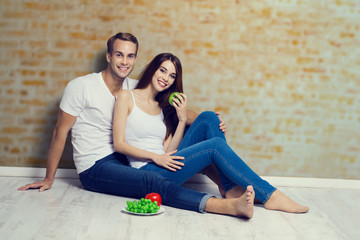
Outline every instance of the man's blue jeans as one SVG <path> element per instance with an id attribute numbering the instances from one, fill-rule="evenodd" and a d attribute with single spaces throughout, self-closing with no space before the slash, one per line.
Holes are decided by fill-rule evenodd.
<path id="1" fill-rule="evenodd" d="M 207 200 L 213 196 L 207 194 L 198 192 L 184 188 L 173 182 L 154 172 L 146 171 L 133 168 L 129 166 L 125 155 L 117 153 L 113 153 L 102 159 L 97 161 L 92 167 L 79 174 L 81 183 L 87 190 L 131 198 L 140 198 L 145 197 L 145 195 L 152 192 L 156 192 L 161 195 L 163 204 L 174 207 L 194 211 L 204 212 Z"/>
<path id="2" fill-rule="evenodd" d="M 186 133 L 175 155 L 182 156 L 186 159 L 183 160 L 184 165 L 181 170 L 173 172 L 159 166 L 154 163 L 149 163 L 140 169 L 156 172 L 176 183 L 181 185 L 194 175 L 213 163 L 218 171 L 223 185 L 226 192 L 237 185 L 246 189 L 247 185 L 252 185 L 255 191 L 255 197 L 263 203 L 265 203 L 276 189 L 266 181 L 264 180 L 248 167 L 246 163 L 233 151 L 227 143 L 224 135 L 219 128 L 219 118 L 214 112 L 202 112 L 190 127 Z"/>

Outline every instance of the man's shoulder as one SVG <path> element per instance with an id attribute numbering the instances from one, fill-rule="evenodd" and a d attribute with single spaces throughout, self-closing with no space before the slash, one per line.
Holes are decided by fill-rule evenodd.
<path id="1" fill-rule="evenodd" d="M 134 78 L 127 77 L 128 80 L 134 82 L 136 82 L 137 84 L 138 80 L 136 79 L 132 79 Z"/>
<path id="2" fill-rule="evenodd" d="M 129 89 L 131 90 L 135 88 L 137 86 L 138 82 L 138 80 L 127 77 L 127 81 L 129 85 Z"/>
<path id="3" fill-rule="evenodd" d="M 89 73 L 89 74 L 77 77 L 74 79 L 70 81 L 94 81 L 98 80 L 102 78 L 101 73 L 101 72 L 99 73 Z"/>
<path id="4" fill-rule="evenodd" d="M 101 73 L 91 73 L 89 74 L 77 77 L 69 82 L 68 85 L 77 85 L 75 86 L 82 85 L 88 85 L 94 82 L 97 82 L 100 78 L 101 80 Z"/>

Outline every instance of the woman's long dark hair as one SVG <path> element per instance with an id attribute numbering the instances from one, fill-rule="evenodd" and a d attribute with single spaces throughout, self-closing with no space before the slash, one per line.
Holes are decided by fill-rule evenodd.
<path id="1" fill-rule="evenodd" d="M 176 72 L 176 77 L 174 83 L 166 90 L 158 93 L 155 100 L 159 103 L 159 105 L 163 111 L 164 117 L 164 122 L 167 128 L 166 138 L 171 134 L 175 133 L 178 122 L 176 111 L 174 107 L 170 105 L 168 100 L 171 93 L 176 91 L 177 92 L 183 93 L 182 72 L 182 68 L 180 60 L 174 55 L 170 53 L 161 53 L 154 58 L 146 67 L 142 73 L 138 84 L 136 89 L 143 89 L 147 87 L 152 81 L 152 79 L 155 73 L 160 67 L 162 63 L 168 60 L 174 64 Z"/>

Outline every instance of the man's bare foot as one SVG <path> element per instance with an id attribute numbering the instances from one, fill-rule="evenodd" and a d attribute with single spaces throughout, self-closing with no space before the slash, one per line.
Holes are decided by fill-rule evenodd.
<path id="1" fill-rule="evenodd" d="M 305 213 L 309 211 L 309 207 L 303 206 L 297 203 L 282 193 L 278 190 L 276 190 L 264 205 L 265 208 L 269 210 L 275 210 L 282 211 L 290 213 Z"/>
<path id="2" fill-rule="evenodd" d="M 250 184 L 247 188 L 246 192 L 241 196 L 239 198 L 235 198 L 234 201 L 234 214 L 232 215 L 239 216 L 248 218 L 251 219 L 254 213 L 254 203 L 255 193 L 252 186 Z"/>
<path id="3" fill-rule="evenodd" d="M 245 189 L 239 186 L 235 186 L 235 187 L 225 193 L 225 198 L 229 198 L 227 199 L 233 198 L 237 198 L 241 196 L 245 193 Z M 254 203 L 257 204 L 261 204 L 263 203 L 255 198 Z"/>
<path id="4" fill-rule="evenodd" d="M 254 203 L 255 193 L 252 186 L 248 185 L 246 192 L 238 198 L 224 199 L 218 199 L 214 197 L 209 198 L 207 202 L 206 201 L 205 211 L 210 212 L 235 216 L 239 217 L 252 218 L 254 211 Z"/>

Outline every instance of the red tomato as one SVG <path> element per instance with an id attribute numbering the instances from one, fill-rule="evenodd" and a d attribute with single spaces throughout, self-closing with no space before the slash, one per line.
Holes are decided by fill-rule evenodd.
<path id="1" fill-rule="evenodd" d="M 155 192 L 151 193 L 150 193 L 145 196 L 145 199 L 150 199 L 152 202 L 157 201 L 157 205 L 160 206 L 162 202 L 161 196 L 157 193 L 153 193 Z"/>

